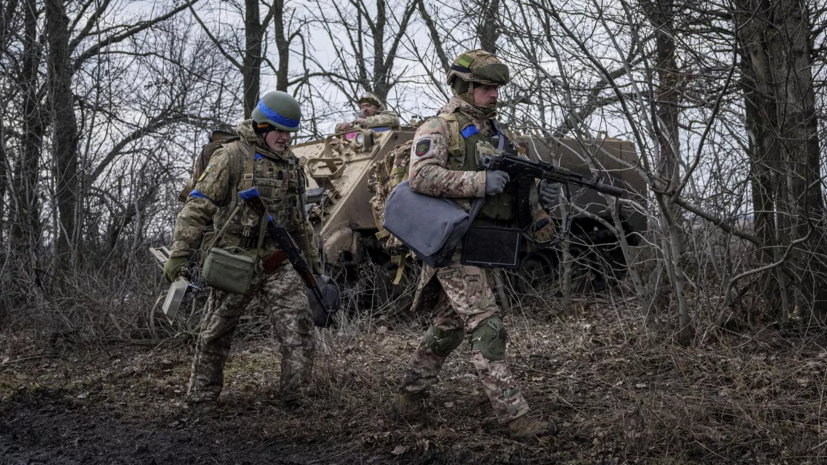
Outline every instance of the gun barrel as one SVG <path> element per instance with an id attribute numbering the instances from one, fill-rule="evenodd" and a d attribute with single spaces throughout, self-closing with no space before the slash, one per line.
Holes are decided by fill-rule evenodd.
<path id="1" fill-rule="evenodd" d="M 612 185 L 598 182 L 599 183 L 595 183 L 594 188 L 599 192 L 617 197 L 621 197 L 624 193 L 623 189 L 616 187 Z"/>

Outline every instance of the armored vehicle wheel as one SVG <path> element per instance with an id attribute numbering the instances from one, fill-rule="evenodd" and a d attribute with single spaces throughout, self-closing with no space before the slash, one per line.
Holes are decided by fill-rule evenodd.
<path id="1" fill-rule="evenodd" d="M 403 270 L 399 284 L 394 284 L 399 267 L 386 256 L 384 260 L 366 260 L 359 265 L 357 271 L 357 279 L 349 284 L 359 304 L 352 311 L 364 314 L 370 314 L 387 316 L 410 309 L 417 282 L 419 268 L 409 261 Z"/>
<path id="2" fill-rule="evenodd" d="M 530 253 L 524 256 L 521 260 L 519 268 L 512 274 L 518 291 L 523 294 L 530 294 L 535 295 L 542 291 L 545 287 L 549 286 L 557 279 L 558 273 L 558 260 L 555 252 L 550 250 L 548 251 L 539 251 Z"/>
<path id="3" fill-rule="evenodd" d="M 573 293 L 599 293 L 616 286 L 625 277 L 626 269 L 625 258 L 617 245 L 593 245 L 571 244 L 570 252 L 574 260 L 572 269 L 571 286 Z"/>

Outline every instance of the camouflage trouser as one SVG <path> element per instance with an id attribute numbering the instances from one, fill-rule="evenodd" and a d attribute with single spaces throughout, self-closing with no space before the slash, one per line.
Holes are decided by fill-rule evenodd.
<path id="1" fill-rule="evenodd" d="M 273 274 L 256 274 L 247 293 L 239 295 L 211 289 L 193 363 L 187 398 L 191 403 L 217 399 L 223 387 L 223 369 L 230 350 L 232 338 L 242 313 L 254 297 L 258 297 L 263 309 L 269 310 L 282 356 L 280 386 L 282 400 L 292 400 L 302 395 L 310 380 L 315 349 L 312 317 L 302 281 L 289 264 L 285 263 Z"/>
<path id="2" fill-rule="evenodd" d="M 498 308 L 489 282 L 490 278 L 485 270 L 477 267 L 465 266 L 456 261 L 449 267 L 437 269 L 435 273 L 441 288 L 436 303 L 436 316 L 432 325 L 442 331 L 462 329 L 467 337 L 482 322 L 490 317 L 498 315 Z M 485 359 L 478 350 L 472 350 L 471 360 L 477 370 L 479 378 L 500 422 L 506 423 L 527 413 L 529 407 L 505 360 L 495 361 Z M 447 358 L 434 354 L 423 339 L 409 360 L 400 390 L 414 393 L 427 393 L 436 382 L 438 373 Z M 427 279 L 434 275 L 434 270 L 424 265 L 422 278 Z"/>

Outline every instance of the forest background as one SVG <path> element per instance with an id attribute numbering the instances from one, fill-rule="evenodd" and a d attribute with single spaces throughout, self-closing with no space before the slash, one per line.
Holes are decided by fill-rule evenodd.
<path id="1" fill-rule="evenodd" d="M 578 294 L 563 280 L 526 301 L 512 288 L 510 306 L 544 308 L 548 318 L 567 318 L 595 305 L 623 322 L 622 329 L 670 351 L 715 346 L 726 335 L 772 334 L 784 341 L 820 337 L 827 296 L 824 177 L 826 3 L 812 0 L 470 0 L 462 3 L 421 0 L 302 0 L 245 1 L 4 0 L 0 16 L 0 328 L 9 347 L 10 335 L 31 332 L 39 342 L 57 337 L 83 343 L 107 341 L 155 341 L 193 331 L 196 326 L 154 321 L 151 310 L 166 284 L 147 250 L 150 245 L 169 244 L 180 190 L 189 175 L 192 160 L 214 127 L 244 119 L 262 94 L 273 89 L 289 92 L 300 101 L 305 116 L 296 142 L 320 139 L 339 121 L 351 119 L 356 95 L 373 91 L 407 122 L 433 115 L 451 94 L 443 78 L 454 57 L 471 47 L 496 52 L 512 69 L 512 82 L 501 90 L 500 116 L 516 132 L 548 141 L 570 138 L 594 155 L 606 135 L 634 142 L 641 163 L 630 166 L 648 185 L 645 201 L 621 200 L 622 207 L 647 215 L 649 226 L 635 246 L 622 239 L 618 246 L 629 268 L 622 282 L 605 292 Z M 611 230 L 621 225 L 617 214 L 602 225 Z M 355 313 L 378 314 L 353 300 Z M 366 282 L 348 295 L 357 295 L 374 284 Z M 590 158 L 593 170 L 602 171 L 597 158 Z"/>
<path id="2" fill-rule="evenodd" d="M 649 192 L 643 201 L 620 201 L 650 218 L 641 246 L 620 243 L 629 271 L 622 302 L 636 307 L 649 324 L 661 318 L 683 345 L 692 344 L 710 323 L 719 326 L 732 320 L 788 322 L 791 317 L 809 322 L 825 304 L 823 164 L 825 5 L 821 2 L 783 1 L 676 2 L 669 0 L 620 2 L 535 0 L 448 3 L 416 1 L 192 1 L 188 2 L 11 0 L 5 3 L 0 32 L 2 71 L 0 145 L 1 318 L 13 323 L 45 313 L 52 324 L 75 325 L 65 305 L 53 305 L 56 296 L 143 302 L 157 291 L 160 279 L 146 253 L 147 246 L 168 243 L 179 204 L 175 197 L 210 129 L 245 118 L 264 90 L 290 91 L 301 102 L 305 119 L 296 142 L 318 139 L 330 132 L 335 122 L 352 118 L 356 94 L 373 91 L 407 122 L 434 114 L 451 94 L 442 77 L 455 55 L 475 46 L 497 53 L 512 68 L 513 80 L 501 94 L 500 115 L 515 131 L 551 142 L 567 136 L 596 154 L 605 135 L 633 141 L 641 162 L 628 167 L 646 180 Z M 122 319 L 114 308 L 105 319 Z"/>

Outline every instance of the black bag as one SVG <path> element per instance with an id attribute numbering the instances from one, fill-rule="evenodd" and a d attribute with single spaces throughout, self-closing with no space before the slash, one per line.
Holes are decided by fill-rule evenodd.
<path id="1" fill-rule="evenodd" d="M 517 268 L 519 264 L 519 255 L 522 230 L 518 228 L 513 228 L 489 226 L 471 227 L 466 233 L 465 238 L 461 264 L 486 268 Z"/>

